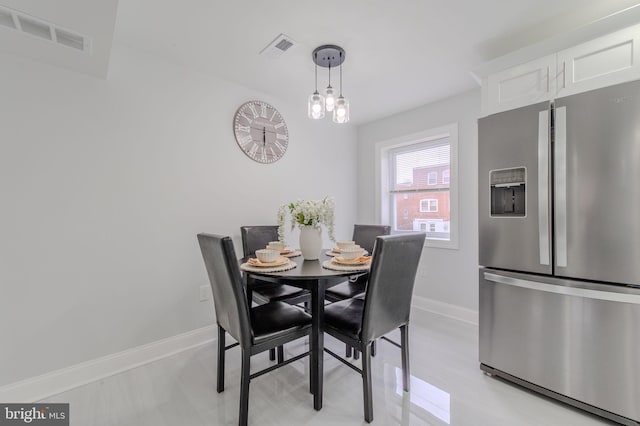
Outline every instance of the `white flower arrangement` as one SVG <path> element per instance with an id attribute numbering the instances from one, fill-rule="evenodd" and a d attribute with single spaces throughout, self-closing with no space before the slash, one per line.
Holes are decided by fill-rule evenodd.
<path id="1" fill-rule="evenodd" d="M 328 235 L 331 240 L 335 242 L 334 231 L 334 213 L 335 203 L 333 198 L 327 197 L 321 200 L 297 200 L 295 203 L 285 204 L 280 207 L 278 211 L 278 237 L 281 242 L 284 238 L 284 227 L 286 218 L 287 208 L 292 218 L 291 229 L 293 230 L 296 224 L 300 226 L 311 226 L 317 228 L 324 224 L 328 230 Z"/>

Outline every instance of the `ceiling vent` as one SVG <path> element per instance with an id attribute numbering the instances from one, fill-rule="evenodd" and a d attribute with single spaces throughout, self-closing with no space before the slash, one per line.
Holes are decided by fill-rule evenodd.
<path id="1" fill-rule="evenodd" d="M 290 37 L 286 35 L 281 33 L 268 45 L 259 53 L 272 58 L 278 58 L 291 49 L 296 46 L 296 42 Z"/>
<path id="2" fill-rule="evenodd" d="M 66 29 L 61 28 L 53 24 L 16 10 L 4 7 L 0 7 L 0 28 L 7 28 L 54 43 L 86 53 L 91 53 L 91 40 L 87 37 Z"/>

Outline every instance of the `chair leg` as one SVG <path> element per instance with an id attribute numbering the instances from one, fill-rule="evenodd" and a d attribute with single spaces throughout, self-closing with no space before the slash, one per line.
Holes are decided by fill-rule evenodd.
<path id="1" fill-rule="evenodd" d="M 276 352 L 275 348 L 273 348 L 269 350 L 269 360 L 272 361 L 276 360 Z"/>
<path id="2" fill-rule="evenodd" d="M 373 408 L 372 391 L 371 368 L 371 347 L 369 343 L 363 347 L 362 356 L 362 370 L 363 384 L 364 406 L 364 417 L 366 422 L 369 423 L 373 421 Z"/>
<path id="3" fill-rule="evenodd" d="M 284 354 L 283 345 L 281 345 L 277 347 L 277 360 L 278 364 L 282 363 L 284 360 Z"/>
<path id="4" fill-rule="evenodd" d="M 400 327 L 401 337 L 402 366 L 403 376 L 403 390 L 407 393 L 410 389 L 410 376 L 409 353 L 409 342 L 408 323 Z"/>
<path id="5" fill-rule="evenodd" d="M 218 343 L 217 366 L 217 392 L 220 393 L 224 391 L 224 385 L 225 377 L 224 379 L 225 369 L 225 331 L 222 327 L 218 325 Z"/>
<path id="6" fill-rule="evenodd" d="M 239 423 L 240 426 L 246 426 L 248 422 L 249 389 L 250 375 L 250 350 L 242 348 L 241 376 L 240 402 Z"/>
<path id="7" fill-rule="evenodd" d="M 345 357 L 348 358 L 352 356 L 352 347 L 350 345 L 346 344 L 345 343 L 346 348 L 345 353 Z"/>
<path id="8" fill-rule="evenodd" d="M 374 357 L 376 356 L 376 340 L 373 340 L 371 344 L 371 356 Z"/>
<path id="9" fill-rule="evenodd" d="M 360 356 L 360 351 L 358 349 L 354 348 L 353 349 L 353 358 L 354 360 L 358 360 Z"/>

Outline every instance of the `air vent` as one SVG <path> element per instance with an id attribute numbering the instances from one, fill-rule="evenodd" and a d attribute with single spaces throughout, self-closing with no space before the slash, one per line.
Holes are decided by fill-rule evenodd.
<path id="1" fill-rule="evenodd" d="M 57 42 L 63 45 L 80 50 L 84 50 L 84 38 L 79 35 L 71 33 L 67 31 L 56 28 L 55 30 L 56 38 Z"/>
<path id="2" fill-rule="evenodd" d="M 292 38 L 284 34 L 279 34 L 272 42 L 263 49 L 260 53 L 272 58 L 276 58 L 280 57 L 284 53 L 295 47 L 296 43 Z"/>
<path id="3" fill-rule="evenodd" d="M 91 54 L 91 40 L 87 37 L 66 29 L 61 28 L 56 25 L 34 17 L 19 11 L 0 6 L 0 28 L 7 28 L 46 40 L 50 42 L 87 53 Z"/>
<path id="4" fill-rule="evenodd" d="M 51 41 L 53 40 L 50 26 L 45 23 L 36 20 L 22 15 L 18 15 L 20 26 L 23 32 Z"/>

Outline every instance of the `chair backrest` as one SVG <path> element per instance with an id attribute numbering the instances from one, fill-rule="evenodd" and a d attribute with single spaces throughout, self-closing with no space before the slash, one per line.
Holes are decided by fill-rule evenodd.
<path id="1" fill-rule="evenodd" d="M 367 342 L 384 335 L 409 321 L 410 309 L 416 273 L 426 235 L 422 232 L 402 235 L 379 236 L 376 240 L 369 277 L 366 290 L 361 336 L 362 340 Z"/>
<path id="2" fill-rule="evenodd" d="M 247 297 L 243 286 L 238 263 L 232 241 L 229 237 L 202 233 L 197 236 L 212 289 L 217 323 L 223 328 L 236 340 L 240 343 L 241 347 L 249 347 L 252 340 L 252 334 Z"/>
<path id="3" fill-rule="evenodd" d="M 265 226 L 241 226 L 241 234 L 244 256 L 245 257 L 252 255 L 254 255 L 256 250 L 265 248 L 269 242 L 278 240 L 278 225 L 269 225 Z"/>
<path id="4" fill-rule="evenodd" d="M 378 236 L 389 235 L 391 230 L 391 226 L 381 225 L 359 225 L 354 225 L 353 238 L 352 238 L 355 243 L 359 245 L 370 253 L 373 252 L 375 241 Z"/>

